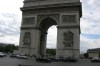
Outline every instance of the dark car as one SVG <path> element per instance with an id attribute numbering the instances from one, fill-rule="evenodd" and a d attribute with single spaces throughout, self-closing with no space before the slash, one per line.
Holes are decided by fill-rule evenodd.
<path id="1" fill-rule="evenodd" d="M 59 60 L 55 58 L 49 58 L 50 60 L 54 62 Z"/>
<path id="2" fill-rule="evenodd" d="M 50 59 L 46 58 L 36 58 L 36 61 L 39 62 L 43 62 L 50 63 L 52 61 Z"/>
<path id="3" fill-rule="evenodd" d="M 93 59 L 92 57 L 91 62 L 100 62 L 100 58 L 96 57 L 94 58 Z"/>
<path id="4" fill-rule="evenodd" d="M 75 58 L 69 57 L 70 58 L 66 58 L 65 61 L 66 62 L 75 62 L 79 61 Z"/>
<path id="5" fill-rule="evenodd" d="M 61 57 L 57 58 L 57 61 L 62 62 L 66 61 L 65 60 L 65 58 Z"/>

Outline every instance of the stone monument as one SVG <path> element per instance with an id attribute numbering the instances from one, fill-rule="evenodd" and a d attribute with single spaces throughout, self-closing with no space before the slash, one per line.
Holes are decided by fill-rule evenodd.
<path id="1" fill-rule="evenodd" d="M 56 57 L 60 57 L 61 56 L 65 57 L 70 56 L 70 57 L 79 58 L 80 50 L 80 19 L 82 15 L 81 3 L 80 0 L 26 0 L 24 1 L 24 5 L 21 9 L 22 13 L 22 20 L 20 37 L 20 41 L 19 48 L 20 54 L 25 55 L 29 55 L 44 56 L 46 53 L 46 48 L 47 32 L 48 28 L 52 26 L 53 25 L 57 25 L 57 42 Z"/>

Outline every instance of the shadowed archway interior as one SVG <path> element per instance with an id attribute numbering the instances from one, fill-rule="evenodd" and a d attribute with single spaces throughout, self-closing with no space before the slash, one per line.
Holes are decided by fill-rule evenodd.
<path id="1" fill-rule="evenodd" d="M 40 26 L 40 30 L 43 31 L 47 31 L 49 27 L 51 27 L 53 25 L 57 25 L 57 22 L 52 18 L 49 17 L 45 18 L 45 19 L 41 21 Z"/>
<path id="2" fill-rule="evenodd" d="M 45 18 L 45 19 L 41 21 L 40 26 L 40 47 L 39 51 L 41 56 L 44 56 L 42 55 L 46 54 L 46 49 L 47 37 L 47 30 L 53 25 L 57 25 L 57 22 L 52 18 L 49 17 Z"/>

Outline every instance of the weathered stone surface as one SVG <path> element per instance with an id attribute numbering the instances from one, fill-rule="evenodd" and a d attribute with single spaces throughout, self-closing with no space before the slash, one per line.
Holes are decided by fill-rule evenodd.
<path id="1" fill-rule="evenodd" d="M 20 49 L 20 54 L 24 55 L 25 54 L 33 56 L 38 56 L 36 57 L 44 56 L 46 53 L 46 46 L 47 32 L 48 28 L 53 25 L 57 25 L 57 48 L 56 57 L 65 56 L 63 57 L 69 56 L 77 58 L 79 58 L 80 50 L 80 17 L 82 16 L 81 5 L 80 0 L 25 0 L 24 3 L 23 9 L 22 7 L 21 9 L 23 13 L 22 15 L 23 19 L 23 22 L 21 26 L 20 40 L 20 44 L 19 51 Z M 27 42 L 23 42 L 25 36 L 25 32 L 29 32 L 31 35 L 31 39 L 27 40 Z M 29 42 L 31 41 L 30 45 L 25 45 L 25 43 Z"/>
<path id="2" fill-rule="evenodd" d="M 60 4 L 69 3 L 73 3 L 80 2 L 80 0 L 25 0 L 24 3 L 24 7 L 34 6 L 47 5 L 51 5 L 52 6 L 54 4 Z"/>

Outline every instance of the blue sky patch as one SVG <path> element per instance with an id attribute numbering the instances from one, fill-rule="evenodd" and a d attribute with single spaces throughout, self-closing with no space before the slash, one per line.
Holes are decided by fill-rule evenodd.
<path id="1" fill-rule="evenodd" d="M 84 36 L 90 39 L 99 39 L 100 38 L 100 34 L 87 34 L 81 33 L 81 36 Z"/>

